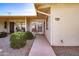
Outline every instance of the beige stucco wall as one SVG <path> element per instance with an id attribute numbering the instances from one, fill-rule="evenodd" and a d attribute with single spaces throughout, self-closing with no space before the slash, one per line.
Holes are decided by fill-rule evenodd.
<path id="1" fill-rule="evenodd" d="M 4 23 L 2 22 L 0 22 L 0 32 L 4 31 Z"/>
<path id="2" fill-rule="evenodd" d="M 4 22 L 7 20 L 0 19 L 0 32 L 4 31 L 7 32 L 8 32 L 8 23 L 7 25 L 7 29 L 4 28 Z"/>
<path id="3" fill-rule="evenodd" d="M 52 19 L 50 20 L 53 20 L 52 25 L 52 45 L 57 46 L 79 46 L 79 8 L 77 7 L 70 7 L 66 8 L 68 7 L 62 8 L 53 8 L 52 6 L 53 11 L 52 9 Z M 60 18 L 60 21 L 56 21 L 55 18 Z M 63 43 L 62 41 L 63 39 Z"/>

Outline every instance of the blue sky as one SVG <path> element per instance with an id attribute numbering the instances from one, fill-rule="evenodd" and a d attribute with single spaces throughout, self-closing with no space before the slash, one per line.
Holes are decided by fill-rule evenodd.
<path id="1" fill-rule="evenodd" d="M 0 16 L 22 16 L 20 15 L 25 16 L 29 16 L 36 15 L 36 13 L 35 8 L 33 3 L 0 3 Z"/>

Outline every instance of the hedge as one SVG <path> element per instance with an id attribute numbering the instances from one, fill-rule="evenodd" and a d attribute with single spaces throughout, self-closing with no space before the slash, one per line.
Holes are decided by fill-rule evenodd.
<path id="1" fill-rule="evenodd" d="M 7 35 L 7 33 L 5 32 L 0 32 L 0 38 L 6 37 Z"/>
<path id="2" fill-rule="evenodd" d="M 29 40 L 34 39 L 34 37 L 32 33 L 28 31 L 26 33 L 26 39 Z"/>

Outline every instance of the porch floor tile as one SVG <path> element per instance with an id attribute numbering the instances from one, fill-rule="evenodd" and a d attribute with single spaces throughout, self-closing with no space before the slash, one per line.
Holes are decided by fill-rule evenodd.
<path id="1" fill-rule="evenodd" d="M 44 36 L 38 35 L 37 35 L 35 40 L 34 41 L 33 45 L 30 51 L 29 56 L 55 56 L 55 54 L 52 48 L 49 44 L 47 40 L 46 40 Z"/>

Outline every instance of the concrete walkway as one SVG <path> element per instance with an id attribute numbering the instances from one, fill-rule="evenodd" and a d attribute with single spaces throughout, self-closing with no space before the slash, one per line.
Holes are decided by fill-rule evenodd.
<path id="1" fill-rule="evenodd" d="M 35 40 L 34 41 L 33 45 L 29 54 L 29 56 L 55 56 L 55 54 L 52 48 L 49 44 L 48 42 L 44 37 L 44 36 L 37 35 Z"/>

